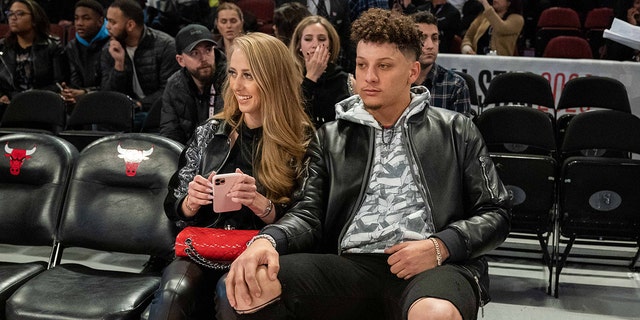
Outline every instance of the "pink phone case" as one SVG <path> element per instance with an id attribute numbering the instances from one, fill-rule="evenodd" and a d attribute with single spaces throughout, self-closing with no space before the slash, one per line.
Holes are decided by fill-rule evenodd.
<path id="1" fill-rule="evenodd" d="M 226 196 L 227 194 L 236 182 L 241 175 L 242 174 L 236 173 L 229 173 L 227 174 L 218 174 L 214 176 L 213 181 L 214 196 L 213 203 L 213 210 L 218 213 L 223 212 L 235 211 L 240 210 L 242 205 L 238 203 L 233 202 L 230 198 Z"/>

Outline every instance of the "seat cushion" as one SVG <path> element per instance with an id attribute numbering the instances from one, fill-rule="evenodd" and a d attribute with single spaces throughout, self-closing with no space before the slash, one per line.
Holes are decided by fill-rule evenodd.
<path id="1" fill-rule="evenodd" d="M 6 312 L 7 319 L 106 319 L 138 319 L 151 300 L 156 289 L 161 281 L 159 276 L 121 272 L 108 270 L 98 270 L 75 264 L 63 264 L 43 272 L 24 285 L 7 301 Z"/>
<path id="2" fill-rule="evenodd" d="M 19 263 L 0 262 L 0 305 L 4 307 L 4 302 L 25 282 L 46 269 L 47 263 L 45 262 Z"/>

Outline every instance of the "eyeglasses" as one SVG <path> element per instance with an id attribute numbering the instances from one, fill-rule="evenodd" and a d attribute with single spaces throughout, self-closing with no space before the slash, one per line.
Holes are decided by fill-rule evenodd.
<path id="1" fill-rule="evenodd" d="M 6 11 L 5 14 L 7 18 L 7 19 L 11 19 L 12 17 L 21 18 L 26 15 L 30 15 L 31 13 L 26 12 L 22 11 Z"/>

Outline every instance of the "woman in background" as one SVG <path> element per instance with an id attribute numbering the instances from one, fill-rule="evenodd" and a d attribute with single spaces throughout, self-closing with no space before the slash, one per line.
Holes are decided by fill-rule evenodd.
<path id="1" fill-rule="evenodd" d="M 215 22 L 216 28 L 221 37 L 218 41 L 218 48 L 224 52 L 228 56 L 230 52 L 228 52 L 230 46 L 234 39 L 244 33 L 243 25 L 244 23 L 244 17 L 241 8 L 231 2 L 223 2 L 218 7 Z"/>
<path id="2" fill-rule="evenodd" d="M 16 0 L 11 4 L 9 9 L 6 13 L 10 30 L 7 38 L 0 40 L 0 103 L 7 104 L 16 93 L 32 89 L 41 89 L 59 92 L 56 82 L 63 82 L 65 77 L 63 64 L 64 60 L 63 48 L 59 40 L 49 35 L 49 28 L 50 24 L 47 15 L 39 4 L 32 0 Z"/>
<path id="3" fill-rule="evenodd" d="M 274 37 L 260 33 L 253 33 L 235 38 L 228 62 L 228 77 L 224 89 L 224 110 L 197 128 L 193 137 L 181 155 L 178 170 L 169 182 L 169 190 L 165 203 L 165 214 L 179 226 L 193 226 L 232 229 L 259 229 L 281 216 L 291 199 L 291 193 L 297 187 L 303 171 L 303 157 L 314 131 L 310 120 L 304 111 L 300 86 L 302 81 L 293 59 L 282 42 Z M 216 282 L 224 272 L 203 267 L 188 258 L 177 258 L 164 270 L 161 284 L 151 305 L 150 319 L 197 319 L 212 318 L 215 313 L 214 299 Z M 216 214 L 212 207 L 213 180 L 217 174 L 241 172 L 241 179 L 234 184 L 227 196 L 229 200 L 243 205 L 240 210 Z"/>
<path id="4" fill-rule="evenodd" d="M 517 40 L 524 25 L 524 19 L 522 15 L 522 4 L 521 0 L 493 0 L 491 5 L 487 0 L 480 0 L 485 10 L 472 22 L 467 31 L 461 44 L 461 52 L 464 54 L 495 54 L 505 56 L 513 56 L 516 51 Z"/>
<path id="5" fill-rule="evenodd" d="M 317 128 L 326 122 L 335 120 L 335 104 L 340 101 L 352 95 L 350 75 L 342 70 L 340 66 L 336 64 L 340 50 L 340 40 L 336 30 L 330 22 L 323 17 L 315 15 L 304 18 L 298 25 L 293 33 L 289 49 L 296 58 L 301 71 L 305 76 L 302 85 L 307 111 Z"/>

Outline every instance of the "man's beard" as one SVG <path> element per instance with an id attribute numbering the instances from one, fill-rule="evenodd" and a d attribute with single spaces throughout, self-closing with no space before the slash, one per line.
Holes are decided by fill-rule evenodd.
<path id="1" fill-rule="evenodd" d="M 363 105 L 366 111 L 367 110 L 371 110 L 375 111 L 380 109 L 383 106 L 379 105 L 368 105 L 363 103 Z"/>
<path id="2" fill-rule="evenodd" d="M 128 37 L 128 33 L 126 30 L 122 30 L 122 32 L 118 35 L 110 35 L 124 46 L 126 38 Z"/>
<path id="3" fill-rule="evenodd" d="M 212 66 L 203 68 L 201 67 L 194 70 L 189 70 L 189 72 L 194 78 L 203 83 L 206 83 L 210 81 L 213 77 L 215 73 L 215 68 Z M 203 72 L 206 70 L 210 70 L 211 71 Z"/>
<path id="4" fill-rule="evenodd" d="M 420 64 L 421 70 L 424 70 L 433 65 L 433 62 L 424 62 L 420 61 Z"/>

